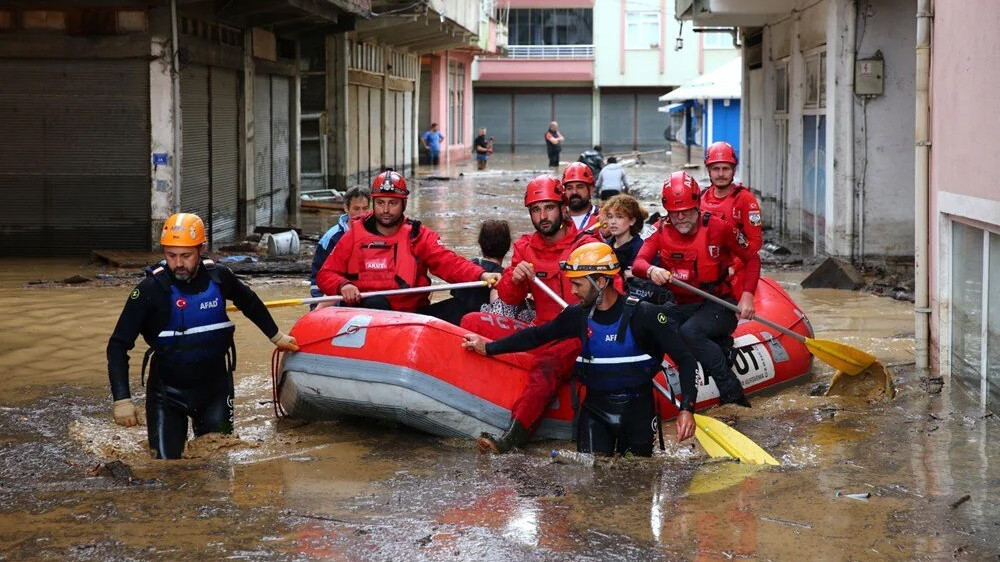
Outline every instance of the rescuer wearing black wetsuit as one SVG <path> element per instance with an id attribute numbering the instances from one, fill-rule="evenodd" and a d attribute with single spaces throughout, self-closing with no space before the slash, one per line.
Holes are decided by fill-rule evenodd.
<path id="1" fill-rule="evenodd" d="M 678 335 L 676 321 L 671 318 L 671 307 L 654 305 L 634 298 L 624 298 L 614 289 L 613 279 L 620 269 L 614 252 L 607 244 L 594 242 L 579 246 L 562 265 L 581 304 L 569 306 L 548 323 L 525 329 L 490 343 L 475 334 L 467 334 L 462 346 L 485 355 L 492 355 L 529 350 L 559 339 L 581 338 L 584 349 L 577 360 L 575 373 L 587 390 L 577 421 L 577 449 L 582 452 L 632 454 L 639 456 L 651 456 L 653 445 L 654 400 L 651 381 L 660 368 L 663 354 L 669 355 L 677 365 L 683 397 L 677 423 L 677 440 L 681 441 L 694 435 L 693 413 L 697 394 L 695 378 L 696 362 Z"/>
<path id="2" fill-rule="evenodd" d="M 153 456 L 163 459 L 180 458 L 187 438 L 189 416 L 196 436 L 212 432 L 233 433 L 233 371 L 235 367 L 234 326 L 226 314 L 226 301 L 230 300 L 281 350 L 298 350 L 295 340 L 279 330 L 263 302 L 229 270 L 201 257 L 205 242 L 203 221 L 195 215 L 182 212 L 167 218 L 161 240 L 167 262 L 152 271 L 130 294 L 107 346 L 109 380 L 114 401 L 114 417 L 117 424 L 134 427 L 138 422 L 129 387 L 129 353 L 140 333 L 151 348 L 143 362 L 143 372 L 149 363 L 146 408 L 148 442 Z"/>

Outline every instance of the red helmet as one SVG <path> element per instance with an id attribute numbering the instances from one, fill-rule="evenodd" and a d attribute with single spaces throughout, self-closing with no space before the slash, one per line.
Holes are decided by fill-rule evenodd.
<path id="1" fill-rule="evenodd" d="M 562 184 L 566 184 L 572 182 L 582 182 L 587 184 L 593 186 L 595 182 L 592 169 L 586 164 L 582 162 L 575 162 L 570 164 L 564 169 L 562 177 Z"/>
<path id="2" fill-rule="evenodd" d="M 735 166 L 739 163 L 734 148 L 728 143 L 723 141 L 719 141 L 710 145 L 705 152 L 705 167 L 709 166 L 715 163 L 723 162 L 731 164 Z"/>
<path id="3" fill-rule="evenodd" d="M 526 188 L 524 203 L 526 208 L 536 203 L 546 201 L 550 201 L 562 204 L 565 202 L 565 190 L 560 180 L 554 176 L 548 175 L 539 175 L 529 182 Z"/>
<path id="4" fill-rule="evenodd" d="M 671 174 L 669 180 L 665 182 L 662 188 L 662 203 L 667 212 L 681 211 L 699 207 L 700 187 L 693 177 L 685 172 L 679 171 Z"/>
<path id="5" fill-rule="evenodd" d="M 407 198 L 409 194 L 405 179 L 398 173 L 392 170 L 388 170 L 378 174 L 374 179 L 371 186 L 371 194 L 372 198 L 389 197 L 403 199 Z"/>

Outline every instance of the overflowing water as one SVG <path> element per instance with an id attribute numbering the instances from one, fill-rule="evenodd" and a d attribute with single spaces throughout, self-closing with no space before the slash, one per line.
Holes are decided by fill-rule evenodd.
<path id="1" fill-rule="evenodd" d="M 132 284 L 106 279 L 75 285 L 52 283 L 75 275 L 122 274 L 80 260 L 4 260 L 0 269 L 0 533 L 0 559 L 246 559 L 434 560 L 863 559 L 995 559 L 1000 550 L 998 509 L 997 424 L 961 393 L 913 371 L 912 305 L 859 293 L 799 288 L 804 269 L 771 271 L 809 316 L 818 336 L 871 351 L 895 373 L 899 393 L 894 403 L 878 405 L 811 395 L 833 372 L 818 361 L 811 379 L 754 398 L 751 411 L 730 406 L 703 412 L 732 424 L 783 462 L 780 468 L 762 468 L 712 460 L 691 443 L 670 443 L 650 459 L 599 459 L 595 467 L 550 462 L 550 449 L 573 449 L 572 442 L 534 443 L 519 453 L 498 457 L 479 455 L 470 441 L 431 437 L 396 425 L 359 420 L 307 424 L 273 417 L 270 379 L 271 345 L 247 320 L 237 315 L 240 364 L 236 376 L 237 437 L 198 439 L 182 461 L 153 461 L 145 449 L 145 428 L 121 428 L 112 422 L 104 348 Z M 439 232 L 448 245 L 472 257 L 480 221 L 501 216 L 520 234 L 531 227 L 521 203 L 524 183 L 546 163 L 541 153 L 493 159 L 489 174 L 474 174 L 472 162 L 432 173 L 442 178 L 419 181 L 407 212 Z M 249 282 L 265 300 L 306 295 L 305 279 L 257 278 Z M 629 169 L 645 202 L 654 202 L 668 167 L 654 163 Z M 303 310 L 278 307 L 272 314 L 286 331 Z M 143 398 L 137 367 L 144 345 L 133 351 L 132 395 Z M 123 461 L 132 475 L 112 471 L 113 461 Z M 870 493 L 865 500 L 845 495 Z"/>

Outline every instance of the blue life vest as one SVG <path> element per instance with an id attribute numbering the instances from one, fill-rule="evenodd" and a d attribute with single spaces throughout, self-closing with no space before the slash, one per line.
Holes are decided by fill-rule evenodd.
<path id="1" fill-rule="evenodd" d="M 583 351 L 576 361 L 576 373 L 589 392 L 610 392 L 631 389 L 650 382 L 659 362 L 639 348 L 629 325 L 631 317 L 638 303 L 636 297 L 627 297 L 624 312 L 614 324 L 606 325 L 597 323 L 592 318 L 588 319 L 588 327 L 589 337 L 585 338 Z"/>
<path id="2" fill-rule="evenodd" d="M 225 300 L 222 294 L 217 272 L 213 271 L 215 265 L 209 260 L 204 260 L 202 265 L 210 277 L 207 289 L 198 294 L 183 294 L 173 283 L 169 283 L 170 301 L 170 318 L 167 324 L 157 337 L 155 345 L 157 357 L 174 364 L 189 364 L 224 357 L 233 345 L 234 323 L 227 317 Z M 158 270 L 153 273 L 164 285 L 162 277 L 169 274 L 164 270 Z"/>

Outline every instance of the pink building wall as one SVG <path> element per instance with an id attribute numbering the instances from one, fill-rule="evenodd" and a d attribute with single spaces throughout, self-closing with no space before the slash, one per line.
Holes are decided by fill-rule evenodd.
<path id="1" fill-rule="evenodd" d="M 516 59 L 495 58 L 497 59 L 480 59 L 479 64 L 479 80 L 486 82 L 506 81 L 513 82 L 566 82 L 570 81 L 591 83 L 594 79 L 594 60 Z"/>
<path id="2" fill-rule="evenodd" d="M 997 93 L 1000 89 L 1000 37 L 996 34 L 1000 26 L 1000 3 L 995 0 L 967 0 L 963 2 L 939 1 L 934 3 L 935 18 L 933 27 L 930 96 L 931 100 L 930 213 L 930 289 L 932 310 L 938 310 L 940 251 L 938 198 L 946 192 L 1000 203 L 1000 192 L 996 179 L 996 163 L 1000 161 L 1000 145 L 994 141 L 996 131 L 1000 131 L 1000 111 L 997 107 Z M 939 318 L 931 321 L 932 341 L 939 342 Z M 1000 226 L 1000 216 L 995 216 L 991 224 Z"/>
<path id="3" fill-rule="evenodd" d="M 474 139 L 472 119 L 472 104 L 473 100 L 472 81 L 472 69 L 473 53 L 465 51 L 444 51 L 431 56 L 430 70 L 431 74 L 430 101 L 430 116 L 426 123 L 436 122 L 446 139 L 447 147 L 442 147 L 441 162 L 470 159 L 471 155 L 471 146 Z M 464 101 L 463 115 L 460 123 L 451 123 L 451 111 L 448 88 L 448 70 L 450 62 L 462 62 L 465 68 Z M 463 128 L 463 142 L 455 144 L 451 143 L 453 127 Z"/>

